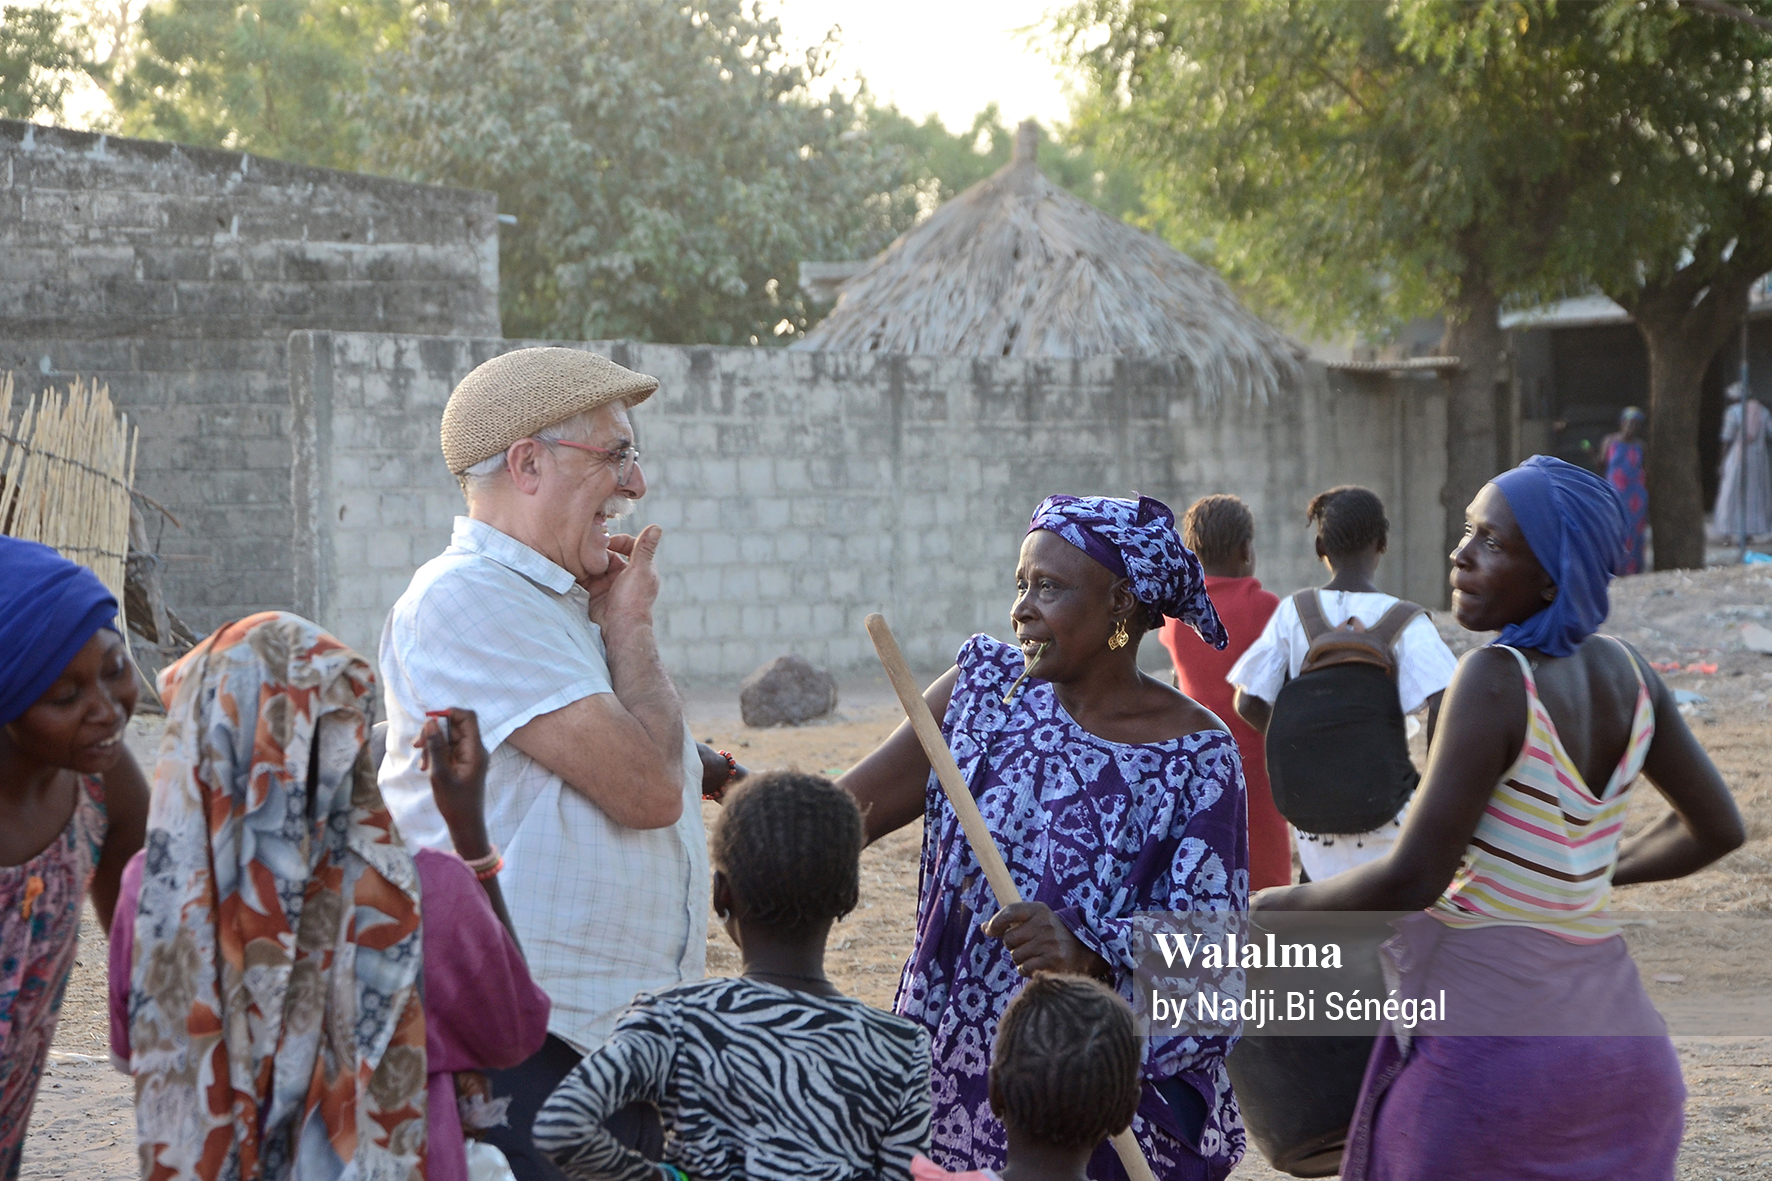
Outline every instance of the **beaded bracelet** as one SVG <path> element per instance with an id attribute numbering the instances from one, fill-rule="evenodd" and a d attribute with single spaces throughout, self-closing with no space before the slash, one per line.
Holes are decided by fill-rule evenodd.
<path id="1" fill-rule="evenodd" d="M 723 758 L 727 765 L 728 771 L 726 780 L 722 782 L 720 786 L 711 791 L 704 790 L 701 798 L 718 802 L 721 798 L 725 789 L 737 774 L 738 766 L 735 757 L 725 750 L 715 750 L 716 754 Z"/>
<path id="2" fill-rule="evenodd" d="M 500 852 L 496 846 L 489 843 L 489 852 L 485 856 L 471 860 L 463 858 L 464 863 L 482 880 L 495 875 L 503 864 Z"/>

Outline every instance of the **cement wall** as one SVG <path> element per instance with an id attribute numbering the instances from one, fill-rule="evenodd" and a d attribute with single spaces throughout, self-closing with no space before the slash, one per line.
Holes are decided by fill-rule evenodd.
<path id="1" fill-rule="evenodd" d="M 1032 507 L 1049 492 L 1125 494 L 1135 488 L 1178 507 L 1211 492 L 1236 492 L 1257 514 L 1259 575 L 1279 593 L 1320 581 L 1302 511 L 1311 493 L 1340 482 L 1366 483 L 1386 499 L 1393 528 L 1381 585 L 1436 607 L 1445 595 L 1439 495 L 1445 472 L 1445 402 L 1437 381 L 1335 378 L 1316 365 L 1275 405 L 1207 404 L 1160 366 L 1106 358 L 1058 361 L 851 355 L 618 343 L 586 345 L 660 379 L 660 391 L 633 413 L 650 489 L 636 519 L 664 526 L 659 634 L 669 668 L 684 676 L 734 676 L 790 650 L 839 671 L 874 665 L 861 622 L 869 611 L 884 610 L 914 664 L 942 667 L 969 633 L 1006 634 L 1016 554 Z M 437 421 L 452 386 L 479 361 L 529 342 L 300 331 L 289 347 L 293 409 L 296 607 L 364 651 L 375 651 L 384 616 L 416 567 L 442 549 L 462 499 L 437 450 Z"/>
<path id="2" fill-rule="evenodd" d="M 200 631 L 255 609 L 292 605 L 288 336 L 300 328 L 493 336 L 498 335 L 497 221 L 494 195 L 305 167 L 248 155 L 0 121 L 0 368 L 11 371 L 21 395 L 83 375 L 109 384 L 113 399 L 142 428 L 137 488 L 178 515 L 182 531 L 150 519 L 150 531 L 160 533 L 168 599 Z"/>

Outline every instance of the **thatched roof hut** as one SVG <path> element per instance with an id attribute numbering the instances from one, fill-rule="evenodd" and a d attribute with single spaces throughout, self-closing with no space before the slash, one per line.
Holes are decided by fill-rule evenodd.
<path id="1" fill-rule="evenodd" d="M 1037 165 L 1038 128 L 1032 122 L 1021 125 L 1012 162 L 937 209 L 927 221 L 907 232 L 842 285 L 834 311 L 791 348 L 816 351 L 998 356 L 1068 357 L 1114 355 L 1171 359 L 1185 367 L 1208 397 L 1237 394 L 1265 399 L 1276 392 L 1303 352 L 1277 330 L 1247 310 L 1217 273 L 1146 233 L 1092 206 L 1049 181 Z"/>

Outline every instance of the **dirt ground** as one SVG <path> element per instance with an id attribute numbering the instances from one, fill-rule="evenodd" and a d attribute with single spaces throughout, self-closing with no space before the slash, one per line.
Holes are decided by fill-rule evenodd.
<path id="1" fill-rule="evenodd" d="M 1772 659 L 1746 649 L 1741 641 L 1742 623 L 1772 627 L 1772 568 L 1752 566 L 1634 577 L 1617 583 L 1608 631 L 1634 643 L 1649 660 L 1696 670 L 1665 674 L 1671 686 L 1703 696 L 1686 707 L 1688 720 L 1733 789 L 1748 823 L 1749 843 L 1715 866 L 1682 881 L 1619 890 L 1616 907 L 1658 916 L 1681 911 L 1716 912 L 1744 919 L 1772 917 Z M 109 1064 L 105 1001 L 105 942 L 89 912 L 80 953 L 25 1149 L 24 1178 L 116 1181 L 136 1177 L 130 1086 Z M 1772 1176 L 1772 1036 L 1716 1035 L 1676 1038 L 1689 1095 L 1679 1181 Z M 866 753 L 903 718 L 881 679 L 847 683 L 836 719 L 793 729 L 754 730 L 740 724 L 731 687 L 696 688 L 687 693 L 696 736 L 728 749 L 754 769 L 787 766 L 833 774 Z M 830 975 L 844 990 L 875 1005 L 889 1006 L 910 940 L 916 899 L 919 832 L 914 826 L 880 842 L 863 856 L 861 909 L 834 930 L 828 961 Z M 1633 930 L 1633 943 L 1656 1002 L 1677 1011 L 1682 998 L 1720 973 L 1736 985 L 1772 973 L 1772 961 L 1750 955 L 1723 956 L 1714 967 L 1691 961 L 1688 942 L 1659 937 L 1667 921 Z M 709 938 L 709 972 L 727 974 L 737 971 L 737 953 L 716 926 Z M 1661 815 L 1667 806 L 1646 784 L 1634 800 L 1628 824 L 1633 831 Z M 1252 1153 L 1232 1176 L 1239 1181 L 1267 1181 L 1282 1177 Z M 145 757 L 158 739 L 154 722 L 137 722 L 131 744 Z M 1443 620 L 1442 631 L 1459 651 L 1482 641 Z"/>

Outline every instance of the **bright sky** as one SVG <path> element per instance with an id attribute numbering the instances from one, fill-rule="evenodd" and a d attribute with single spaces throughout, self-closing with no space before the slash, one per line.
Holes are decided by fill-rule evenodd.
<path id="1" fill-rule="evenodd" d="M 920 121 L 926 114 L 935 113 L 951 131 L 965 129 L 979 110 L 996 100 L 1009 127 L 1030 116 L 1050 126 L 1065 121 L 1069 108 L 1058 68 L 1018 30 L 1041 25 L 1047 11 L 1063 7 L 1067 0 L 774 0 L 789 50 L 801 50 L 821 41 L 832 27 L 840 28 L 841 47 L 830 77 L 848 94 L 856 76 L 864 76 L 874 95 Z M 78 88 L 65 109 L 69 126 L 83 126 L 106 107 L 102 92 L 88 82 Z"/>
<path id="2" fill-rule="evenodd" d="M 861 74 L 877 97 L 918 120 L 934 112 L 952 132 L 966 128 L 979 110 L 996 100 L 1009 127 L 1030 116 L 1049 125 L 1066 120 L 1069 109 L 1057 67 L 1017 29 L 1042 25 L 1046 11 L 1063 6 L 1063 0 L 777 0 L 777 14 L 790 49 L 815 45 L 833 25 L 840 27 L 841 48 L 832 71 L 840 82 Z"/>

